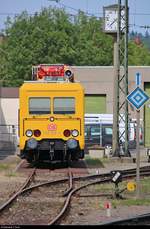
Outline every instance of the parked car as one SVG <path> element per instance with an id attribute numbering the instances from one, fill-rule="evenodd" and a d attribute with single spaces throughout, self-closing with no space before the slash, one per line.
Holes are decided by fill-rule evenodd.
<path id="1" fill-rule="evenodd" d="M 85 114 L 85 142 L 86 146 L 98 145 L 103 147 L 108 146 L 112 146 L 113 125 L 113 114 Z M 136 126 L 135 122 L 129 122 L 129 129 L 128 127 L 129 133 L 129 149 L 133 149 L 136 148 Z M 119 126 L 119 130 L 122 135 L 121 140 L 124 146 L 125 138 L 125 134 L 123 133 L 125 129 L 125 125 L 124 122 L 120 122 Z"/>
<path id="2" fill-rule="evenodd" d="M 113 129 L 112 124 L 100 124 L 102 125 L 96 124 L 86 124 L 85 127 L 85 143 L 87 146 L 94 145 L 99 145 L 104 147 L 105 146 L 111 146 L 112 144 L 112 133 Z"/>

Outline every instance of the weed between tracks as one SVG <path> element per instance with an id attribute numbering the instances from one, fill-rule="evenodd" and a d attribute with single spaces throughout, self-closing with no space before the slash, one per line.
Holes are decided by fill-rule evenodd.
<path id="1" fill-rule="evenodd" d="M 32 196 L 28 195 L 20 197 L 13 207 L 10 207 L 8 211 L 2 216 L 0 223 L 21 224 L 28 224 L 30 221 L 30 224 L 43 224 L 49 221 L 49 217 L 57 214 L 61 205 L 63 204 L 64 199 L 58 197 L 63 195 L 61 190 L 64 191 L 66 183 L 64 186 L 62 185 L 43 189 L 45 188 L 40 188 L 36 191 L 32 192 Z M 91 224 L 90 217 L 93 218 L 95 224 L 96 217 L 94 219 L 96 213 L 99 218 L 97 219 L 101 220 L 100 216 L 106 216 L 106 211 L 104 205 L 107 201 L 111 202 L 112 209 L 116 210 L 120 213 L 120 208 L 123 210 L 124 206 L 132 208 L 132 206 L 150 206 L 150 178 L 144 177 L 146 178 L 141 178 L 141 199 L 137 200 L 135 199 L 136 191 L 130 192 L 126 190 L 122 193 L 123 199 L 113 199 L 109 197 L 92 197 L 88 198 L 75 196 L 72 198 L 71 205 L 72 207 L 69 213 L 71 215 L 68 224 L 73 224 L 73 221 L 76 225 L 79 224 Z M 23 182 L 23 174 L 13 172 L 14 164 L 13 166 L 9 163 L 0 163 L 0 173 L 3 173 L 4 177 L 1 180 L 1 189 L 0 193 L 2 197 L 8 196 L 9 190 L 16 189 L 16 187 L 11 187 L 15 182 L 19 186 L 21 185 L 18 182 Z M 104 193 L 108 194 L 113 194 L 115 190 L 115 186 L 112 182 L 105 184 L 99 184 L 91 186 L 82 190 L 80 194 L 99 194 Z M 108 159 L 102 158 L 104 159 L 91 158 L 87 155 L 85 159 L 89 167 L 95 167 L 99 168 L 103 166 L 103 163 L 107 163 Z M 124 182 L 119 183 L 119 189 L 123 189 L 127 186 L 127 181 L 122 181 Z M 49 176 L 49 171 L 46 175 Z M 128 208 L 127 210 L 129 213 L 130 211 Z M 0 202 L 3 203 L 3 200 Z"/>
<path id="2" fill-rule="evenodd" d="M 90 166 L 94 167 L 92 166 L 97 167 L 104 167 L 103 164 L 103 162 L 107 162 L 109 160 L 105 158 L 104 157 L 102 161 L 101 157 L 100 159 L 98 158 L 91 158 L 91 157 L 87 155 L 85 156 L 85 160 L 86 162 L 88 167 L 92 167 Z"/>
<path id="3" fill-rule="evenodd" d="M 17 176 L 16 172 L 13 171 L 14 167 L 13 165 L 9 164 L 2 163 L 4 164 L 0 164 L 0 174 L 2 175 L 3 174 L 5 176 L 9 177 L 13 177 Z"/>
<path id="4" fill-rule="evenodd" d="M 135 205 L 141 205 L 146 206 L 150 204 L 150 178 L 148 177 L 141 177 L 140 199 L 136 199 L 136 188 L 134 191 L 130 192 L 126 190 L 121 194 L 124 199 L 120 200 L 111 200 L 112 204 L 115 208 L 118 205 L 130 206 Z M 111 182 L 110 183 L 95 185 L 90 187 L 90 190 L 89 188 L 87 189 L 91 191 L 89 192 L 97 193 L 101 193 L 114 194 L 115 192 L 115 184 Z M 99 168 L 104 167 L 105 163 L 108 164 L 106 163 L 110 164 L 110 162 L 108 158 L 92 158 L 88 155 L 86 155 L 85 160 L 88 166 L 91 167 L 95 167 Z M 130 180 L 122 181 L 123 182 L 119 183 L 119 190 L 122 190 L 126 188 L 127 186 L 128 181 L 130 181 L 132 180 L 135 184 L 136 182 L 135 178 Z"/>
<path id="5" fill-rule="evenodd" d="M 145 178 L 141 178 L 140 191 L 140 199 L 136 199 L 136 190 L 129 192 L 127 189 L 121 193 L 121 195 L 123 199 L 119 199 L 107 197 L 101 198 L 103 197 L 98 197 L 99 201 L 99 208 L 102 209 L 103 207 L 103 205 L 101 201 L 103 199 L 111 202 L 113 208 L 117 208 L 117 206 L 149 206 L 150 204 L 150 178 L 148 177 L 143 177 Z M 106 194 L 112 194 L 114 197 L 115 191 L 115 184 L 111 182 L 110 183 L 104 184 L 100 184 L 89 187 L 85 190 L 87 193 Z M 127 186 L 128 181 L 124 181 L 118 184 L 120 185 L 118 186 L 120 191 L 126 188 Z M 132 181 L 136 182 L 133 180 L 132 180 Z"/>
<path id="6" fill-rule="evenodd" d="M 8 164 L 2 163 L 4 164 L 0 164 L 0 171 L 6 170 L 10 168 L 10 165 Z"/>
<path id="7" fill-rule="evenodd" d="M 136 206 L 134 205 L 139 206 L 149 206 L 150 204 L 150 199 L 145 199 L 141 198 L 143 199 L 136 199 L 138 200 L 134 199 L 119 200 L 113 200 L 111 201 L 112 205 L 112 207 L 116 208 L 118 205 L 127 206 Z"/>

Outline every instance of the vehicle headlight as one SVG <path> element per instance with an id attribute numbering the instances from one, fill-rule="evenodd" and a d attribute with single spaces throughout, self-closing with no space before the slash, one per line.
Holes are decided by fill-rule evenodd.
<path id="1" fill-rule="evenodd" d="M 26 134 L 27 137 L 31 137 L 33 135 L 33 131 L 29 129 L 28 129 L 25 134 Z"/>
<path id="2" fill-rule="evenodd" d="M 36 139 L 32 138 L 27 141 L 27 146 L 31 149 L 35 149 L 37 147 L 37 143 L 38 144 Z"/>
<path id="3" fill-rule="evenodd" d="M 79 135 L 79 131 L 75 129 L 72 131 L 72 136 L 75 137 L 77 137 Z"/>
<path id="4" fill-rule="evenodd" d="M 77 148 L 77 144 L 78 145 L 76 140 L 74 139 L 70 139 L 67 141 L 67 145 L 69 149 L 73 149 Z"/>

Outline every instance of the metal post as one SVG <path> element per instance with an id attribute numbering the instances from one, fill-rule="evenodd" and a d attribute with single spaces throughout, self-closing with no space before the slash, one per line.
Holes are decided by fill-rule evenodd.
<path id="1" fill-rule="evenodd" d="M 140 110 L 138 110 L 136 111 L 137 119 L 136 134 L 136 167 L 137 165 L 136 170 L 136 198 L 140 198 L 140 151 L 139 138 L 139 134 L 140 118 Z"/>
<path id="2" fill-rule="evenodd" d="M 128 136 L 128 104 L 126 100 L 126 98 L 128 94 L 128 0 L 125 0 L 125 4 L 123 6 L 122 1 L 123 0 L 118 0 L 118 4 L 113 6 L 109 6 L 114 10 L 114 6 L 115 6 L 115 9 L 118 13 L 117 17 L 115 21 L 116 23 L 117 21 L 117 28 L 118 29 L 111 33 L 110 32 L 105 26 L 105 31 L 114 36 L 114 87 L 113 108 L 113 137 L 112 141 L 113 145 L 113 155 L 111 156 L 131 156 L 128 149 L 128 143 L 129 145 Z M 125 153 L 121 143 L 123 141 L 122 140 L 125 142 Z M 123 122 L 124 126 L 123 132 L 120 128 L 120 127 Z"/>
<path id="3" fill-rule="evenodd" d="M 126 100 L 126 98 L 128 94 L 128 0 L 125 0 L 125 6 L 122 6 L 121 0 L 118 0 L 118 18 L 117 35 L 117 39 L 116 44 L 114 41 L 114 64 L 115 74 L 114 81 L 115 79 L 114 86 L 114 101 L 113 111 L 114 117 L 113 122 L 113 156 L 131 156 L 129 151 L 128 148 L 129 141 L 128 140 L 128 104 Z M 122 139 L 124 140 L 125 144 L 125 152 L 122 153 L 121 143 Z M 124 124 L 124 132 L 120 131 L 119 127 L 121 122 L 125 123 Z M 122 13 L 124 9 L 125 14 L 123 16 Z M 124 26 L 123 28 L 123 24 L 120 24 L 124 21 Z"/>
<path id="4" fill-rule="evenodd" d="M 102 123 L 100 119 L 100 146 L 102 146 Z"/>
<path id="5" fill-rule="evenodd" d="M 113 145 L 113 156 L 118 156 L 119 145 L 118 143 L 119 133 L 119 129 L 118 125 L 119 121 L 118 118 L 119 118 L 118 114 L 119 110 L 118 112 L 119 107 L 118 100 L 119 93 L 118 88 L 118 73 L 120 66 L 119 68 L 118 59 L 119 61 L 118 54 L 118 43 L 115 35 L 114 40 L 114 80 L 113 84 L 114 88 L 113 103 L 113 137 L 112 141 Z"/>
<path id="6" fill-rule="evenodd" d="M 115 37 L 114 46 L 114 93 L 113 110 L 113 156 L 119 156 L 119 86 L 120 68 L 120 28 L 121 20 L 120 16 L 121 0 L 118 0 L 118 10 L 117 27 L 117 37 Z"/>
<path id="7" fill-rule="evenodd" d="M 124 42 L 125 48 L 125 56 L 124 63 L 125 79 L 125 98 L 126 98 L 128 94 L 128 0 L 125 0 L 125 28 L 126 26 L 125 33 L 125 38 Z M 129 123 L 127 122 L 129 122 L 128 113 L 128 101 L 125 99 L 125 112 L 126 110 L 125 115 L 125 156 L 130 156 L 129 150 L 129 146 L 128 141 L 129 143 L 128 134 L 128 127 Z"/>

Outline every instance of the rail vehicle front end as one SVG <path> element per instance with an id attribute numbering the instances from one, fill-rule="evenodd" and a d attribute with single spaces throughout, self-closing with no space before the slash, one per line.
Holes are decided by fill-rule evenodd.
<path id="1" fill-rule="evenodd" d="M 19 120 L 20 138 L 20 157 L 26 159 L 30 163 L 34 163 L 44 161 L 52 162 L 56 161 L 62 162 L 72 160 L 77 160 L 84 157 L 84 90 L 80 83 L 60 82 L 50 82 L 33 81 L 29 82 L 25 82 L 20 88 L 19 94 L 20 100 Z"/>

